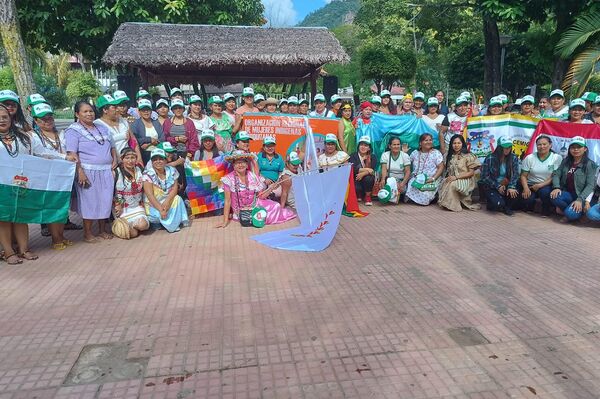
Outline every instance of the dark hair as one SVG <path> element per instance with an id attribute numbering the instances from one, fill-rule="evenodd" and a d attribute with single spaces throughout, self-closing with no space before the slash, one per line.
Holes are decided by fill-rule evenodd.
<path id="1" fill-rule="evenodd" d="M 488 106 L 486 114 L 486 116 L 492 115 L 490 111 L 490 110 L 492 107 L 493 106 Z M 505 113 L 504 110 L 503 105 L 500 105 L 500 107 L 502 111 L 500 115 L 501 115 Z"/>
<path id="2" fill-rule="evenodd" d="M 17 105 L 17 110 L 15 115 L 11 117 L 12 123 L 15 125 L 20 125 L 25 132 L 33 130 L 33 127 L 28 123 L 26 119 L 22 108 L 20 102 L 16 101 L 15 102 Z"/>
<path id="3" fill-rule="evenodd" d="M 10 113 L 8 109 L 4 104 L 0 103 L 0 109 L 5 110 L 8 114 L 11 120 L 11 124 L 9 128 L 9 132 L 13 133 L 18 140 L 24 145 L 29 148 L 31 148 L 31 141 L 30 137 L 24 130 L 17 127 L 14 120 L 10 117 Z"/>
<path id="4" fill-rule="evenodd" d="M 567 166 L 569 169 L 573 166 L 574 162 L 574 158 L 571 153 L 570 150 L 572 144 L 569 145 L 569 150 L 566 157 L 565 157 L 563 161 L 563 165 Z M 585 151 L 579 164 L 581 165 L 583 171 L 586 172 L 589 157 L 588 155 L 589 149 Z"/>
<path id="5" fill-rule="evenodd" d="M 421 149 L 421 144 L 425 139 L 427 137 L 431 138 L 433 141 L 433 137 L 432 134 L 428 133 L 423 133 L 419 138 L 419 144 L 418 148 L 419 152 Z"/>
<path id="6" fill-rule="evenodd" d="M 391 94 L 389 97 L 390 101 L 388 105 L 387 105 L 389 113 L 392 114 L 396 114 L 397 112 L 397 105 L 393 102 L 395 101 L 391 98 Z M 383 101 L 384 97 L 382 97 L 382 102 L 380 108 L 384 106 Z"/>
<path id="7" fill-rule="evenodd" d="M 540 139 L 544 139 L 548 140 L 549 144 L 552 145 L 552 141 L 550 137 L 546 135 L 540 135 L 536 138 L 535 143 L 537 144 Z"/>
<path id="8" fill-rule="evenodd" d="M 82 107 L 85 105 L 86 105 L 90 106 L 95 113 L 97 116 L 97 114 L 96 110 L 94 106 L 88 102 L 83 100 L 79 100 L 81 101 L 77 101 L 74 105 L 74 113 L 76 114 L 80 112 Z M 74 120 L 76 123 L 78 119 L 76 115 L 74 116 Z"/>
<path id="9" fill-rule="evenodd" d="M 446 169 L 448 172 L 448 167 L 450 166 L 450 162 L 454 154 L 454 153 L 451 147 L 454 140 L 458 138 L 461 141 L 462 147 L 460 151 L 461 154 L 465 154 L 469 153 L 468 148 L 466 142 L 464 138 L 461 134 L 454 134 L 450 139 L 449 144 L 450 142 L 446 163 Z"/>
<path id="10" fill-rule="evenodd" d="M 336 116 L 339 118 L 342 118 L 343 110 L 345 105 L 350 105 L 351 113 L 350 118 L 348 119 L 352 120 L 354 116 L 354 110 L 351 103 L 348 101 L 343 101 L 341 106 L 340 107 Z"/>
<path id="11" fill-rule="evenodd" d="M 199 155 L 199 160 L 203 160 L 204 154 L 204 144 L 203 146 L 204 140 L 201 140 L 200 144 Z M 213 140 L 214 145 L 213 143 L 212 154 L 213 158 L 219 156 L 219 151 L 217 147 L 216 142 Z"/>
<path id="12" fill-rule="evenodd" d="M 437 90 L 435 90 L 434 93 L 435 93 L 434 96 L 438 94 L 440 92 L 442 92 L 442 95 L 443 93 L 445 97 L 445 92 L 443 90 L 439 89 Z"/>
<path id="13" fill-rule="evenodd" d="M 494 151 L 491 155 L 492 159 L 492 162 L 496 162 L 499 166 L 500 160 L 501 157 L 504 157 L 504 161 L 506 169 L 506 178 L 510 181 L 513 173 L 512 166 L 512 157 L 516 156 L 512 151 L 505 157 L 503 153 L 504 147 L 498 145 Z"/>
<path id="14" fill-rule="evenodd" d="M 126 171 L 124 167 L 122 162 L 119 162 L 118 167 L 119 170 L 122 176 L 126 177 L 127 179 L 131 179 L 134 177 L 127 171 Z M 119 154 L 121 158 L 127 153 L 132 152 L 135 154 L 135 152 L 131 147 L 127 146 L 122 149 Z M 135 169 L 138 166 L 134 166 Z"/>
<path id="15" fill-rule="evenodd" d="M 394 140 L 398 140 L 400 143 L 401 146 L 402 144 L 400 137 L 395 135 L 392 135 L 389 139 L 387 145 L 388 150 L 392 151 L 391 150 L 391 145 Z"/>

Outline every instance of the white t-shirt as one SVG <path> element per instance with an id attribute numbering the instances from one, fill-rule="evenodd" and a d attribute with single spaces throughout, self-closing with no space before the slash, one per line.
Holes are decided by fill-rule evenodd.
<path id="1" fill-rule="evenodd" d="M 347 161 L 349 159 L 349 155 L 343 151 L 339 150 L 333 155 L 329 156 L 323 152 L 318 158 L 319 166 L 324 169 L 328 169 L 330 167 L 340 165 Z"/>
<path id="2" fill-rule="evenodd" d="M 441 125 L 445 118 L 445 115 L 441 114 L 439 114 L 435 119 L 431 119 L 428 115 L 423 115 L 421 119 L 433 130 L 437 132 L 438 132 L 437 124 Z"/>
<path id="3" fill-rule="evenodd" d="M 453 135 L 458 134 L 462 134 L 467 122 L 467 116 L 460 116 L 453 112 L 447 115 L 448 123 L 448 129 L 444 136 L 444 141 L 445 139 L 446 144 L 450 144 L 450 140 Z"/>
<path id="4" fill-rule="evenodd" d="M 196 129 L 198 138 L 198 142 L 201 142 L 201 135 L 203 130 L 211 130 L 214 128 L 215 124 L 210 117 L 206 116 L 204 116 L 202 120 L 190 118 L 194 124 Z"/>
<path id="5" fill-rule="evenodd" d="M 308 116 L 313 117 L 336 118 L 334 117 L 336 117 L 334 113 L 332 111 L 325 109 L 323 113 L 319 114 L 316 110 L 314 110 L 308 113 Z"/>
<path id="6" fill-rule="evenodd" d="M 544 118 L 557 118 L 560 120 L 565 120 L 568 118 L 569 114 L 569 108 L 566 104 L 564 107 L 556 111 L 553 111 L 552 108 L 549 109 L 544 112 Z"/>
<path id="7" fill-rule="evenodd" d="M 527 180 L 529 185 L 537 184 L 543 182 L 549 178 L 555 170 L 559 168 L 563 158 L 558 154 L 552 152 L 548 154 L 546 159 L 542 161 L 536 152 L 529 155 L 522 161 L 521 172 L 528 172 Z"/>
<path id="8" fill-rule="evenodd" d="M 110 133 L 112 137 L 113 145 L 118 156 L 122 150 L 129 145 L 128 141 L 129 137 L 129 125 L 126 119 L 119 117 L 119 122 L 117 128 L 114 127 L 108 124 L 101 119 L 97 119 L 93 122 L 98 122 L 107 128 Z"/>
<path id="9" fill-rule="evenodd" d="M 383 153 L 380 160 L 380 164 L 388 166 L 389 177 L 393 177 L 402 180 L 404 177 L 404 170 L 406 166 L 411 166 L 411 162 L 409 156 L 405 153 L 401 151 L 397 159 L 394 160 L 394 156 L 390 158 L 390 151 L 386 151 L 388 152 Z"/>

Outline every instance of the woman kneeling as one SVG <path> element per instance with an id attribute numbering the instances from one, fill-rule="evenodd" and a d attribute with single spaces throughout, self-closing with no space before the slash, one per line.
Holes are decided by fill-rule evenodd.
<path id="1" fill-rule="evenodd" d="M 169 233 L 179 231 L 182 224 L 185 228 L 189 225 L 189 221 L 186 209 L 182 198 L 177 194 L 178 190 L 178 180 L 179 174 L 175 168 L 170 166 L 166 165 L 166 154 L 164 150 L 156 148 L 151 154 L 151 166 L 147 168 L 143 177 L 145 198 L 145 207 L 150 223 L 160 223 Z"/>

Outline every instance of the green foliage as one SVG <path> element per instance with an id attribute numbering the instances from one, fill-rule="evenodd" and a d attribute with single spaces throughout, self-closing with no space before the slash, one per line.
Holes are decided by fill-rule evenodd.
<path id="1" fill-rule="evenodd" d="M 45 74 L 39 67 L 34 70 L 34 79 L 37 88 L 37 92 L 42 95 L 53 108 L 61 108 L 68 105 L 68 99 L 65 90 L 57 86 L 56 78 L 53 76 Z"/>
<path id="2" fill-rule="evenodd" d="M 70 77 L 66 90 L 66 94 L 71 101 L 86 100 L 90 98 L 94 99 L 102 94 L 99 83 L 91 73 L 79 71 L 75 71 Z"/>
<path id="3" fill-rule="evenodd" d="M 445 72 L 451 87 L 458 88 L 477 88 L 482 87 L 483 83 L 484 61 L 484 45 L 481 35 L 464 37 L 462 40 L 453 42 L 445 51 Z"/>
<path id="4" fill-rule="evenodd" d="M 76 1 L 64 0 L 41 1 L 37 0 L 18 0 L 18 14 L 25 42 L 32 47 L 39 48 L 56 54 L 61 50 L 71 53 L 82 53 L 88 60 L 99 61 L 112 39 L 113 34 L 122 22 L 151 22 L 244 25 L 262 25 L 264 21 L 263 15 L 264 7 L 260 1 L 250 0 L 116 0 L 109 1 L 103 0 Z"/>
<path id="5" fill-rule="evenodd" d="M 14 77 L 11 69 L 9 66 L 5 66 L 0 68 L 0 86 L 2 89 L 6 89 L 16 91 L 16 86 L 14 81 Z"/>
<path id="6" fill-rule="evenodd" d="M 304 27 L 321 27 L 323 26 L 331 29 L 344 24 L 344 18 L 349 14 L 356 14 L 360 7 L 360 0 L 339 0 L 331 2 L 325 6 L 308 14 L 298 25 Z"/>
<path id="7" fill-rule="evenodd" d="M 386 43 L 370 43 L 362 47 L 360 55 L 360 69 L 363 80 L 371 79 L 376 81 L 380 81 L 386 86 L 390 86 L 395 82 L 400 82 L 406 84 L 414 78 L 416 70 L 416 58 L 413 50 L 396 44 L 394 40 L 391 40 Z"/>

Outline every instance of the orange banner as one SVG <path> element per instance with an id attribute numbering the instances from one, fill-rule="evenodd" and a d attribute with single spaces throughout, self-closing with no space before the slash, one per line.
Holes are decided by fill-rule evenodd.
<path id="1" fill-rule="evenodd" d="M 297 151 L 302 149 L 306 131 L 304 117 L 300 116 L 283 115 L 253 114 L 246 114 L 243 118 L 243 128 L 253 139 L 250 146 L 250 152 L 260 152 L 262 148 L 264 138 L 268 136 L 276 137 L 276 152 L 284 157 L 292 151 Z M 324 150 L 324 136 L 329 133 L 337 134 L 339 119 L 323 118 L 308 118 L 309 123 L 314 135 L 318 155 Z"/>

